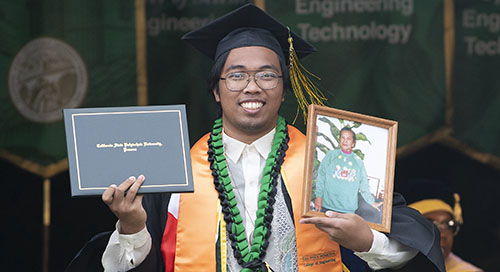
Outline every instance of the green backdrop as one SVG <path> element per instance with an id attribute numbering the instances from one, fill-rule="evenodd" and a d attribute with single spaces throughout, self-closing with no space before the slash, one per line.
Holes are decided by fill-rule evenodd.
<path id="1" fill-rule="evenodd" d="M 61 108 L 78 106 L 85 107 L 131 105 L 135 105 L 137 100 L 136 89 L 136 57 L 134 0 L 101 1 L 97 0 L 74 0 L 70 1 L 56 0 L 0 1 L 0 34 L 0 83 L 0 113 L 1 117 L 0 122 L 0 149 L 11 154 L 42 166 L 47 166 L 66 158 L 66 149 L 63 121 Z M 28 120 L 14 104 L 23 106 L 34 116 L 42 117 L 37 121 Z M 60 114 L 58 118 L 42 118 L 49 110 Z M 62 53 L 63 49 L 69 47 L 77 54 L 69 56 Z M 29 43 L 38 38 L 43 38 L 47 42 L 35 44 Z M 83 99 L 75 102 L 75 92 L 80 92 Z M 78 57 L 83 61 L 83 67 L 78 67 Z M 19 59 L 23 53 L 27 53 L 24 59 Z M 28 52 L 21 49 L 27 48 Z"/>

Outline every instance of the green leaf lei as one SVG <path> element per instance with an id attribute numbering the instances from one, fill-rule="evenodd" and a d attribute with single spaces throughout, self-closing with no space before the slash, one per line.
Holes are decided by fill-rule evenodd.
<path id="1" fill-rule="evenodd" d="M 216 119 L 208 142 L 209 146 L 209 159 L 215 186 L 219 194 L 219 198 L 223 207 L 224 219 L 226 221 L 233 250 L 238 263 L 245 268 L 240 271 L 256 271 L 253 269 L 266 270 L 265 265 L 262 260 L 265 255 L 265 251 L 268 245 L 268 239 L 271 233 L 271 226 L 273 206 L 275 199 L 277 181 L 284 158 L 289 138 L 285 119 L 279 115 L 277 123 L 276 132 L 273 141 L 271 151 L 268 156 L 263 172 L 260 190 L 258 197 L 258 207 L 253 238 L 253 242 L 250 248 L 246 238 L 246 234 L 231 182 L 228 171 L 226 159 L 224 154 L 222 138 L 222 119 Z"/>

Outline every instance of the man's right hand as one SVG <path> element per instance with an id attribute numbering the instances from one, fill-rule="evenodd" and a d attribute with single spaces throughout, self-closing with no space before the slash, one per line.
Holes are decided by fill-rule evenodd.
<path id="1" fill-rule="evenodd" d="M 315 224 L 316 227 L 322 231 L 326 232 L 332 240 L 349 249 L 359 252 L 366 252 L 370 250 L 373 244 L 374 236 L 367 223 L 363 218 L 356 214 L 346 213 L 347 214 L 330 211 L 325 212 L 326 217 L 313 217 L 300 219 L 300 224 Z"/>
<path id="2" fill-rule="evenodd" d="M 146 224 L 147 215 L 142 205 L 142 195 L 137 195 L 138 190 L 146 178 L 141 174 L 137 179 L 134 176 L 130 177 L 118 186 L 113 184 L 108 187 L 102 195 L 102 200 L 108 205 L 110 209 L 120 220 L 120 226 L 119 230 L 120 234 L 133 234 L 138 232 L 144 228 Z"/>

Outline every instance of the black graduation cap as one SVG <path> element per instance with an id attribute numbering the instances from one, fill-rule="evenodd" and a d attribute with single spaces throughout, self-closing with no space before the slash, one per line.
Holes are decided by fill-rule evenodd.
<path id="1" fill-rule="evenodd" d="M 253 4 L 247 4 L 218 18 L 204 26 L 185 34 L 182 38 L 213 60 L 217 60 L 222 54 L 236 48 L 252 46 L 262 46 L 270 49 L 277 53 L 278 56 L 288 64 L 291 86 L 297 100 L 299 107 L 297 111 L 296 120 L 300 109 L 303 113 L 304 117 L 304 123 L 307 119 L 307 107 L 311 104 L 315 104 L 324 105 L 323 101 L 328 100 L 310 79 L 309 75 L 319 79 L 300 64 L 297 60 L 317 51 L 313 46 L 290 30 L 290 29 Z"/>
<path id="2" fill-rule="evenodd" d="M 290 46 L 288 40 L 290 34 L 293 40 L 293 46 L 298 58 L 301 58 L 317 51 L 312 45 L 298 36 L 287 27 L 253 4 L 247 4 L 214 20 L 206 25 L 192 31 L 184 35 L 182 39 L 186 41 L 213 60 L 217 59 L 221 54 L 235 48 L 250 46 L 264 46 L 274 51 L 288 62 L 289 50 Z"/>

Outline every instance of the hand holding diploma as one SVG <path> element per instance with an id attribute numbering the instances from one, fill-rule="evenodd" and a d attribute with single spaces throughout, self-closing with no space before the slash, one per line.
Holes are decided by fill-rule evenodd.
<path id="1" fill-rule="evenodd" d="M 108 205 L 110 209 L 120 220 L 120 225 L 119 232 L 122 234 L 130 234 L 137 233 L 145 227 L 147 215 L 142 205 L 142 201 L 143 195 L 137 195 L 137 193 L 146 178 L 141 174 L 137 179 L 132 176 L 130 177 L 118 186 L 114 184 L 110 185 L 104 192 L 102 195 L 102 200 Z"/>

